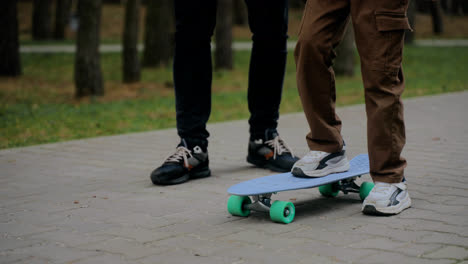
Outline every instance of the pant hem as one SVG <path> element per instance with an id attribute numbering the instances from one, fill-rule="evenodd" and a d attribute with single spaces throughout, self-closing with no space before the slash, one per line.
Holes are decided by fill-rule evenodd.
<path id="1" fill-rule="evenodd" d="M 372 178 L 374 182 L 394 183 L 398 183 L 402 182 L 403 178 L 403 176 L 380 176 L 372 175 L 371 173 L 371 178 Z"/>
<path id="2" fill-rule="evenodd" d="M 310 142 L 308 139 L 307 142 L 308 146 L 311 151 L 321 151 L 329 153 L 333 153 L 341 151 L 343 147 L 342 145 L 338 145 L 338 146 L 334 144 L 332 145 L 316 144 L 318 143 Z"/>

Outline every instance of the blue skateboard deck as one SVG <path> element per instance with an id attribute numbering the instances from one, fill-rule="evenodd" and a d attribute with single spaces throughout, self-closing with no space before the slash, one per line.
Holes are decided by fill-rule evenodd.
<path id="1" fill-rule="evenodd" d="M 301 178 L 293 176 L 291 173 L 285 173 L 262 177 L 242 182 L 232 186 L 228 189 L 228 193 L 233 195 L 246 196 L 265 194 L 286 191 L 310 188 L 319 186 L 362 175 L 369 173 L 369 160 L 367 154 L 361 154 L 350 160 L 350 168 L 348 171 L 340 173 L 335 173 L 319 178 Z"/>
<path id="2" fill-rule="evenodd" d="M 286 224 L 293 221 L 295 214 L 295 207 L 293 203 L 288 201 L 272 201 L 271 196 L 278 192 L 318 187 L 321 194 L 328 197 L 334 197 L 341 191 L 346 194 L 350 192 L 359 193 L 361 199 L 365 199 L 373 187 L 373 183 L 369 182 L 363 182 L 359 187 L 355 182 L 355 178 L 369 173 L 369 159 L 367 154 L 361 154 L 350 160 L 350 169 L 346 172 L 330 174 L 326 176 L 317 178 L 301 178 L 293 176 L 291 173 L 285 173 L 262 177 L 242 182 L 232 186 L 227 190 L 230 195 L 227 205 L 228 212 L 235 216 L 247 217 L 253 211 L 268 212 L 272 221 Z M 252 202 L 249 196 L 253 198 Z"/>

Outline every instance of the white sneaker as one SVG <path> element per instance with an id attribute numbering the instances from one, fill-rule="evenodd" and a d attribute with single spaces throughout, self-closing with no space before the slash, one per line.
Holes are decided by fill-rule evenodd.
<path id="1" fill-rule="evenodd" d="M 408 193 L 407 188 L 406 182 L 396 183 L 392 184 L 380 182 L 376 182 L 374 187 L 366 198 L 363 203 L 362 210 L 363 214 L 376 215 L 391 215 L 398 214 L 411 206 L 411 200 Z"/>
<path id="2" fill-rule="evenodd" d="M 291 171 L 294 176 L 301 177 L 320 177 L 328 175 L 332 173 L 343 172 L 349 170 L 350 165 L 348 160 L 345 155 L 345 150 L 343 149 L 342 151 L 334 153 L 329 153 L 321 151 L 311 151 L 298 161 L 294 165 Z"/>

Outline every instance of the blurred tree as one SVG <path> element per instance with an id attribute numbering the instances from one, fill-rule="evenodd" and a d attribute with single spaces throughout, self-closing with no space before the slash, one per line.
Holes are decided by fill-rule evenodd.
<path id="1" fill-rule="evenodd" d="M 464 0 L 441 0 L 441 5 L 444 11 L 449 14 L 452 15 L 463 15 L 461 14 L 467 15 L 468 13 L 468 1 Z"/>
<path id="2" fill-rule="evenodd" d="M 51 14 L 52 0 L 34 0 L 33 5 L 33 9 L 32 32 L 32 36 L 34 40 L 40 40 L 49 39 L 51 36 Z"/>
<path id="3" fill-rule="evenodd" d="M 128 83 L 138 82 L 140 79 L 140 63 L 139 59 L 137 46 L 138 42 L 139 22 L 141 0 L 129 0 L 126 2 L 125 15 L 125 22 L 123 36 L 123 54 L 122 52 L 123 60 L 122 66 L 123 70 L 123 82 Z"/>
<path id="4" fill-rule="evenodd" d="M 0 36 L 3 36 L 0 39 L 0 76 L 10 76 L 12 77 L 21 75 L 21 68 L 19 51 L 18 30 L 17 7 L 17 0 L 5 0 L 0 11 Z"/>
<path id="5" fill-rule="evenodd" d="M 307 0 L 290 0 L 289 3 L 290 8 L 299 9 L 305 8 L 304 7 L 304 6 Z"/>
<path id="6" fill-rule="evenodd" d="M 435 34 L 439 34 L 443 33 L 443 25 L 442 10 L 441 5 L 439 0 L 431 0 L 430 3 L 430 8 L 432 17 L 433 27 L 433 31 Z"/>
<path id="7" fill-rule="evenodd" d="M 215 69 L 232 69 L 233 65 L 232 53 L 232 24 L 233 20 L 232 15 L 233 0 L 218 0 L 217 15 L 217 22 L 215 34 L 216 47 L 215 54 Z"/>
<path id="8" fill-rule="evenodd" d="M 172 56 L 173 48 L 173 39 L 171 34 L 173 25 L 173 4 L 172 0 L 147 0 L 146 3 L 145 34 L 144 44 L 143 61 L 142 63 L 144 67 L 151 67 L 158 66 L 162 64 L 165 65 L 169 63 Z"/>
<path id="9" fill-rule="evenodd" d="M 69 22 L 69 20 L 71 12 L 72 1 L 70 0 L 56 0 L 56 11 L 55 22 L 54 39 L 61 40 L 65 39 L 65 30 Z"/>
<path id="10" fill-rule="evenodd" d="M 468 1 L 464 0 L 466 1 L 463 1 L 459 0 L 461 7 L 462 11 L 464 15 L 468 15 Z"/>
<path id="11" fill-rule="evenodd" d="M 442 8 L 445 12 L 449 14 L 449 5 L 451 5 L 452 0 L 441 0 L 441 4 Z"/>
<path id="12" fill-rule="evenodd" d="M 354 76 L 355 58 L 354 36 L 352 24 L 351 22 L 348 24 L 344 34 L 343 39 L 340 44 L 336 47 L 335 51 L 337 55 L 335 59 L 333 69 L 336 75 L 349 76 Z"/>
<path id="13" fill-rule="evenodd" d="M 417 12 L 426 14 L 429 13 L 428 8 L 428 1 L 432 1 L 430 0 L 411 0 L 416 2 Z"/>
<path id="14" fill-rule="evenodd" d="M 77 37 L 77 46 L 75 60 L 75 74 L 76 98 L 92 95 L 104 95 L 104 89 L 100 63 L 99 44 L 99 31 L 101 14 L 102 2 L 101 0 L 79 0 L 78 5 L 78 15 L 80 19 Z"/>
<path id="15" fill-rule="evenodd" d="M 233 10 L 234 14 L 233 17 L 233 21 L 234 25 L 244 26 L 248 24 L 248 17 L 247 8 L 245 4 L 244 0 L 233 0 Z"/>
<path id="16" fill-rule="evenodd" d="M 407 14 L 410 26 L 414 29 L 415 27 L 415 18 L 417 10 L 417 1 L 413 0 L 410 0 L 407 12 Z M 410 30 L 405 30 L 405 44 L 412 44 L 414 41 L 414 32 Z"/>

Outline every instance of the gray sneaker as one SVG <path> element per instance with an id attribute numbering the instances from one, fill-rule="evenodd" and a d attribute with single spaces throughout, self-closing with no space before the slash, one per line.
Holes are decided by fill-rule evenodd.
<path id="1" fill-rule="evenodd" d="M 311 151 L 298 161 L 294 165 L 292 169 L 292 174 L 297 177 L 322 177 L 334 173 L 343 172 L 349 170 L 350 165 L 348 160 L 345 155 L 344 147 L 340 152 L 330 153 L 325 152 L 321 151 Z"/>
<path id="2" fill-rule="evenodd" d="M 391 215 L 398 214 L 411 206 L 411 200 L 408 193 L 406 182 L 390 184 L 381 182 L 376 182 L 374 187 L 364 201 L 362 207 L 362 213 L 370 215 Z"/>

